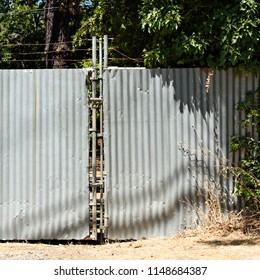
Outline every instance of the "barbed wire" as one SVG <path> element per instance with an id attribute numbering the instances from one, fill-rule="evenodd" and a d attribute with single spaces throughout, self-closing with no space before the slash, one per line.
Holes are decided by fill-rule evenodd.
<path id="1" fill-rule="evenodd" d="M 43 8 L 39 9 L 17 10 L 10 10 L 6 12 L 0 12 L 0 15 L 7 15 L 20 14 L 29 13 L 27 14 L 34 13 L 42 13 L 46 11 L 55 11 L 60 9 L 60 7 L 54 7 L 50 8 Z M 13 9 L 12 6 L 11 9 Z"/>
<path id="2" fill-rule="evenodd" d="M 25 46 L 44 46 L 47 44 L 43 43 L 0 43 L 0 47 L 8 47 Z M 49 43 L 49 45 L 53 45 L 68 44 L 73 44 L 81 42 L 88 42 L 86 41 L 92 42 L 92 38 L 88 38 L 84 39 L 72 40 L 68 41 L 60 42 Z M 117 50 L 114 48 L 109 48 L 109 50 Z M 99 49 L 99 44 L 97 44 L 96 48 Z M 113 40 L 113 38 L 108 38 L 111 40 Z"/>
<path id="3" fill-rule="evenodd" d="M 7 11 L 5 12 L 0 12 L 0 15 L 8 15 L 25 14 L 43 13 L 45 13 L 47 11 L 53 11 L 62 10 L 65 8 L 60 6 L 59 7 L 41 8 L 37 8 L 27 7 L 30 9 L 25 9 L 15 10 L 15 5 L 11 5 Z M 84 9 L 82 5 L 81 6 L 80 4 L 79 9 L 83 11 Z M 67 9 L 69 9 L 73 7 L 74 6 L 68 6 Z"/>
<path id="4" fill-rule="evenodd" d="M 0 60 L 0 63 L 9 63 L 20 62 L 18 63 L 23 62 L 40 62 L 44 63 L 44 62 L 48 61 L 52 62 L 56 60 L 54 59 L 41 59 L 43 60 L 37 59 L 16 59 L 14 60 Z M 75 62 L 82 61 L 82 59 L 62 59 L 63 61 L 68 62 Z"/>
<path id="5" fill-rule="evenodd" d="M 7 48 L 22 47 L 36 47 L 34 46 L 42 47 L 46 45 L 43 43 L 17 43 L 15 44 L 0 44 L 0 47 L 6 47 L 7 50 L 0 50 L 0 56 L 13 56 L 8 59 L 0 59 L 0 63 L 10 63 L 33 62 L 39 62 L 54 61 L 54 59 L 46 59 L 44 56 L 51 54 L 56 54 L 58 55 L 62 53 L 73 53 L 75 54 L 81 52 L 86 52 L 86 56 L 94 49 L 90 48 L 77 48 L 73 47 L 72 49 L 66 50 L 34 51 L 15 51 L 13 52 Z M 109 48 L 110 53 L 109 58 L 110 61 L 133 61 L 137 63 L 144 62 L 144 58 L 135 58 L 131 57 L 119 50 L 113 47 Z M 71 61 L 78 62 L 86 60 L 91 59 L 91 57 L 79 57 L 81 58 L 66 59 L 66 58 L 62 60 L 67 61 Z M 57 46 L 65 44 L 72 44 L 76 41 L 68 41 L 64 42 L 51 43 L 50 45 L 57 45 Z M 38 58 L 40 59 L 26 58 L 26 56 L 37 56 L 35 55 L 42 56 Z M 90 41 L 93 39 L 81 39 L 82 42 L 86 41 Z M 112 55 L 112 53 L 115 53 L 121 57 Z M 99 48 L 97 45 L 97 52 Z M 14 59 L 15 56 L 18 59 Z"/>
<path id="6" fill-rule="evenodd" d="M 26 62 L 31 61 L 35 62 L 37 61 L 41 62 L 46 61 L 52 61 L 56 59 L 47 59 L 43 58 L 45 59 L 5 59 L 7 60 L 0 59 L 0 62 L 6 62 L 4 63 L 13 62 L 22 62 L 22 61 Z M 107 59 L 110 59 L 108 60 L 115 61 L 120 60 L 129 61 L 130 59 L 116 57 L 118 58 L 116 58 L 111 57 Z M 77 61 L 83 61 L 87 59 L 88 58 L 80 58 L 76 59 L 63 59 L 64 61 L 68 60 L 68 61 L 72 60 Z M 91 59 L 90 57 L 89 59 Z M 141 59 L 140 60 L 141 62 Z"/>
<path id="7" fill-rule="evenodd" d="M 43 43 L 14 43 L 16 44 L 12 43 L 7 43 L 9 44 L 0 44 L 0 47 L 10 47 L 27 46 L 44 46 L 47 44 Z M 55 45 L 68 44 L 72 44 L 76 42 L 74 41 L 66 41 L 64 42 L 60 42 L 50 43 L 50 45 Z M 79 40 L 84 42 L 87 41 L 92 41 L 92 39 L 83 39 Z"/>
<path id="8" fill-rule="evenodd" d="M 67 50 L 51 51 L 34 52 L 4 52 L 0 51 L 0 55 L 19 55 L 23 56 L 28 55 L 37 55 L 41 54 L 44 55 L 56 53 L 57 54 L 64 52 L 72 52 L 87 51 L 91 51 L 91 49 L 89 48 L 87 49 L 77 49 Z"/>
<path id="9" fill-rule="evenodd" d="M 73 52 L 84 51 L 88 52 L 92 51 L 92 48 L 71 48 L 73 49 L 65 50 L 61 50 L 55 51 L 57 50 L 49 51 L 45 51 L 25 52 L 21 52 L 1 51 L 0 49 L 0 54 L 5 55 L 9 54 L 16 55 L 33 55 L 42 54 L 44 55 L 53 53 L 68 52 Z M 45 46 L 45 44 L 43 43 L 19 43 L 15 44 L 0 44 L 0 47 L 21 47 L 40 46 Z M 143 61 L 143 58 L 133 58 L 115 48 L 109 48 L 110 51 L 115 52 L 127 60 L 132 60 L 137 62 L 142 61 Z M 72 43 L 75 41 L 68 41 L 64 42 L 50 43 L 50 45 L 60 45 Z M 81 41 L 88 41 L 92 39 L 90 39 L 84 39 Z M 119 59 L 118 57 L 114 57 L 115 59 Z"/>
<path id="10" fill-rule="evenodd" d="M 143 61 L 145 61 L 141 58 L 132 58 L 128 56 L 120 51 L 114 48 L 110 48 L 110 50 L 112 50 L 121 55 L 126 60 L 130 60 L 138 62 Z"/>
<path id="11" fill-rule="evenodd" d="M 29 62 L 33 62 L 42 63 L 49 61 L 52 62 L 56 60 L 54 59 L 13 59 L 9 60 L 9 59 L 7 60 L 0 60 L 0 63 L 6 63 L 4 64 L 13 63 Z M 79 58 L 81 59 L 62 59 L 63 61 L 68 62 L 83 62 L 87 60 L 83 58 Z M 110 56 L 109 60 L 112 61 L 121 61 L 119 60 L 126 61 L 130 61 L 129 59 L 123 58 L 111 58 Z M 142 62 L 140 59 L 139 62 Z"/>

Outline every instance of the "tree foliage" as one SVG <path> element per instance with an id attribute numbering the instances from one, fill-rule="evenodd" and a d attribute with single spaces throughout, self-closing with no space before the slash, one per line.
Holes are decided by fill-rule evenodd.
<path id="1" fill-rule="evenodd" d="M 81 23 L 81 26 L 74 37 L 75 45 L 78 46 L 82 46 L 87 43 L 82 41 L 82 39 L 91 37 L 93 35 L 100 36 L 109 35 L 110 57 L 114 58 L 114 60 L 110 61 L 110 65 L 139 66 L 142 60 L 143 49 L 146 38 L 146 33 L 141 28 L 138 14 L 139 6 L 141 2 L 140 0 L 127 1 L 127 0 L 101 0 L 97 1 L 93 1 L 93 7 L 85 15 Z"/>
<path id="2" fill-rule="evenodd" d="M 20 0 L 11 2 L 7 1 L 1 1 L 0 26 L 0 41 L 1 49 L 0 54 L 1 64 L 1 68 L 38 68 L 43 67 L 40 61 L 40 56 L 36 53 L 43 51 L 44 37 L 44 32 L 43 13 L 33 12 L 42 7 L 41 3 L 36 4 L 36 1 L 27 2 L 27 1 Z"/>
<path id="3" fill-rule="evenodd" d="M 11 0 L 13 1 L 0 0 L 0 43 L 1 47 L 0 56 L 0 63 L 2 68 L 60 68 L 73 67 L 69 59 L 77 59 L 72 51 L 72 36 L 79 27 L 82 16 L 84 5 L 80 5 L 81 1 L 63 0 L 49 0 L 45 1 L 31 0 Z"/>
<path id="4" fill-rule="evenodd" d="M 153 66 L 158 65 L 163 66 L 176 65 L 225 68 L 230 67 L 242 67 L 255 70 L 259 67 L 259 58 L 260 18 L 259 20 L 260 4 L 256 1 L 252 0 L 218 1 L 204 1 L 200 0 L 188 1 L 187 0 L 179 1 L 172 0 L 166 1 L 144 0 L 140 13 L 141 19 L 142 29 L 147 31 L 153 38 L 151 45 L 147 46 L 144 56 L 148 65 Z"/>
<path id="5" fill-rule="evenodd" d="M 256 0 L 163 0 L 159 1 L 153 0 L 95 0 L 91 1 L 53 0 L 43 1 L 27 0 L 0 0 L 0 8 L 2 13 L 0 17 L 0 44 L 17 43 L 46 43 L 45 50 L 40 49 L 47 53 L 48 58 L 53 59 L 57 56 L 57 49 L 50 48 L 57 41 L 62 41 L 61 36 L 66 42 L 73 38 L 73 45 L 65 46 L 63 52 L 75 50 L 83 47 L 90 48 L 90 44 L 85 40 L 93 35 L 102 36 L 107 33 L 111 39 L 110 44 L 110 57 L 114 59 L 109 63 L 124 66 L 171 67 L 212 67 L 221 68 L 236 67 L 251 71 L 259 71 L 260 3 Z M 18 59 L 14 54 L 16 50 L 9 47 L 8 51 L 2 49 L 1 60 L 8 61 Z M 81 61 L 91 58 L 91 52 L 86 51 L 84 55 L 78 52 L 72 54 L 68 57 Z M 52 25 L 55 36 L 51 36 L 50 23 L 51 17 L 56 23 Z M 40 7 L 45 9 L 46 21 L 43 12 L 32 12 L 33 8 L 37 11 Z M 55 13 L 48 9 L 54 6 L 58 8 Z M 22 15 L 21 10 L 32 11 Z M 42 67 L 42 64 L 37 64 L 36 67 Z M 82 66 L 84 62 L 77 65 Z M 20 53 L 25 51 L 20 49 Z"/>

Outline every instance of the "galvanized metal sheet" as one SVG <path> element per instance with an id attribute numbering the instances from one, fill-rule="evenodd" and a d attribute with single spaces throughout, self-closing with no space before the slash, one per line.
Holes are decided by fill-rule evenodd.
<path id="1" fill-rule="evenodd" d="M 67 70 L 0 70 L 0 240 L 74 239 L 82 239 L 89 233 L 88 196 L 88 109 L 85 79 L 88 70 Z"/>
<path id="2" fill-rule="evenodd" d="M 230 153 L 230 136 L 236 132 L 237 115 L 234 106 L 243 96 L 246 91 L 256 89 L 258 84 L 258 77 L 251 75 L 246 76 L 235 74 L 234 70 L 212 72 L 207 69 L 138 69 L 108 68 L 104 76 L 105 161 L 107 189 L 108 193 L 108 216 L 109 222 L 108 237 L 114 239 L 137 239 L 143 237 L 151 237 L 171 235 L 188 226 L 192 225 L 197 217 L 190 203 L 200 205 L 202 211 L 206 211 L 204 201 L 200 194 L 200 188 L 209 186 L 220 187 L 229 197 L 232 190 L 232 180 L 227 176 L 225 180 L 219 176 L 222 163 L 235 160 Z M 228 203 L 228 207 L 234 207 Z"/>

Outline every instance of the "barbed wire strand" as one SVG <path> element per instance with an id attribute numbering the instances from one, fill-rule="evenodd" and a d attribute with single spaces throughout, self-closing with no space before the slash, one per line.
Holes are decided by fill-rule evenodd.
<path id="1" fill-rule="evenodd" d="M 51 61 L 52 62 L 56 60 L 54 59 L 14 59 L 10 60 L 0 60 L 0 63 L 13 63 L 30 62 L 34 62 L 43 63 L 47 61 Z M 83 62 L 87 60 L 85 59 L 62 59 L 63 61 L 68 62 Z M 114 61 L 122 60 L 123 61 L 130 61 L 129 59 L 125 58 L 109 58 L 109 60 Z M 143 62 L 141 59 L 137 62 Z"/>
<path id="2" fill-rule="evenodd" d="M 0 47 L 7 47 L 24 46 L 44 46 L 47 44 L 43 43 L 3 43 L 1 44 L 0 42 Z M 76 43 L 83 42 L 92 41 L 92 38 L 87 38 L 85 39 L 73 40 L 61 42 L 58 42 L 50 43 L 50 45 L 68 44 L 70 43 L 74 44 Z M 109 50 L 115 50 L 117 49 L 112 48 L 109 48 Z M 99 49 L 99 45 L 96 46 L 97 50 Z M 112 40 L 114 39 L 112 38 L 108 38 Z"/>
<path id="3" fill-rule="evenodd" d="M 41 13 L 47 11 L 55 11 L 60 9 L 60 7 L 45 8 L 39 9 L 22 10 L 12 10 L 10 9 L 15 9 L 11 7 L 7 12 L 0 12 L 0 15 L 9 15 L 16 14 L 29 13 L 27 14 L 34 13 Z"/>
<path id="4" fill-rule="evenodd" d="M 77 52 L 84 51 L 88 52 L 92 50 L 90 48 L 88 49 L 83 49 L 67 50 L 52 51 L 34 52 L 1 52 L 0 50 L 0 55 L 22 55 L 20 56 L 27 55 L 40 55 L 38 54 L 44 55 L 57 53 L 56 54 L 67 52 Z"/>
<path id="5" fill-rule="evenodd" d="M 44 55 L 52 53 L 68 52 L 87 51 L 85 52 L 92 51 L 92 48 L 82 48 L 76 49 L 78 48 L 72 48 L 74 49 L 66 50 L 52 51 L 26 52 L 6 52 L 0 51 L 0 54 L 6 54 L 21 55 L 29 55 L 40 54 L 44 54 Z M 119 54 L 128 60 L 132 60 L 138 62 L 144 60 L 141 58 L 132 58 L 120 51 L 115 48 L 109 48 L 109 50 L 113 51 Z M 19 44 L 0 44 L 0 47 L 11 47 L 30 46 L 45 46 L 45 44 L 21 44 L 17 43 Z M 69 43 L 74 41 L 68 41 L 66 42 L 61 42 L 57 44 L 64 44 Z M 87 39 L 82 39 L 85 40 L 89 40 Z M 57 43 L 53 43 L 51 44 L 55 44 Z M 114 57 L 114 59 L 118 59 L 116 58 Z"/>
<path id="6" fill-rule="evenodd" d="M 48 61 L 52 62 L 56 60 L 54 59 L 47 59 L 49 60 L 44 59 L 40 60 L 41 59 L 22 59 L 16 60 L 16 59 L 14 60 L 0 60 L 0 63 L 7 63 L 22 62 L 40 62 L 44 63 L 44 62 Z M 75 62 L 82 61 L 82 59 L 62 59 L 63 61 L 68 62 Z"/>
<path id="7" fill-rule="evenodd" d="M 43 43 L 18 43 L 14 44 L 0 44 L 0 47 L 10 47 L 27 46 L 44 46 L 47 44 Z M 55 45 L 66 44 L 73 43 L 76 41 L 67 41 L 63 42 L 60 42 L 50 43 L 50 45 Z M 81 39 L 81 41 L 92 41 L 92 39 Z"/>
<path id="8" fill-rule="evenodd" d="M 120 51 L 114 48 L 111 48 L 111 50 L 112 50 L 124 57 L 124 58 L 128 60 L 132 60 L 138 62 L 143 61 L 143 59 L 141 58 L 132 58 L 128 56 Z"/>

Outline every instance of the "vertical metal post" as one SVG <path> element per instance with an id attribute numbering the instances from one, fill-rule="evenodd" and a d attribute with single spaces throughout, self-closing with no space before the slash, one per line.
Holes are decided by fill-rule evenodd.
<path id="1" fill-rule="evenodd" d="M 97 123 L 96 116 L 96 103 L 92 101 L 92 237 L 93 239 L 97 239 L 97 200 L 96 202 L 97 194 L 96 188 L 97 172 L 97 164 L 96 166 L 97 158 Z M 92 36 L 92 68 L 93 66 L 92 75 L 92 99 L 96 98 L 97 84 L 96 86 L 97 78 L 97 59 L 96 55 L 97 47 L 97 43 L 96 36 Z"/>
<path id="2" fill-rule="evenodd" d="M 96 115 L 96 105 L 93 101 L 92 106 L 92 182 L 95 183 L 96 183 L 96 153 L 97 143 L 96 138 L 97 134 Z M 97 75 L 97 61 L 96 52 L 97 48 L 96 43 L 96 36 L 93 36 L 92 41 L 92 63 L 93 67 L 92 76 L 92 97 L 93 99 L 96 98 L 96 93 L 97 89 L 96 85 Z"/>
<path id="3" fill-rule="evenodd" d="M 99 73 L 99 78 L 100 88 L 99 90 L 100 94 L 99 98 L 101 99 L 100 108 L 100 135 L 101 139 L 100 148 L 100 177 L 102 181 L 103 179 L 103 105 L 102 101 L 103 95 L 103 69 L 102 67 L 103 57 L 102 38 L 100 38 L 99 41 L 99 68 L 100 66 Z"/>
<path id="4" fill-rule="evenodd" d="M 108 35 L 104 35 L 104 68 L 105 70 L 108 66 Z"/>
<path id="5" fill-rule="evenodd" d="M 103 55 L 102 38 L 99 38 L 99 87 L 100 85 L 99 92 L 99 97 L 101 100 L 99 111 L 99 117 L 100 115 L 99 124 L 100 124 L 99 129 L 99 139 L 100 159 L 100 181 L 101 185 L 100 192 L 100 226 L 101 230 L 103 230 L 104 212 L 104 201 L 103 203 L 104 196 L 104 192 L 103 171 L 103 104 L 102 100 L 103 94 L 103 67 L 102 69 L 103 61 Z"/>
<path id="6" fill-rule="evenodd" d="M 103 60 L 103 53 L 102 42 L 102 38 L 99 38 L 99 76 L 100 90 L 99 88 L 100 97 L 104 96 L 103 95 L 103 67 L 102 68 Z"/>
<path id="7" fill-rule="evenodd" d="M 104 212 L 104 237 L 107 238 L 108 234 L 108 208 L 107 191 L 107 183 L 105 175 L 103 178 L 104 192 L 103 202 Z M 104 69 L 105 71 L 108 67 L 108 35 L 104 35 Z M 103 132 L 103 126 L 102 128 L 102 134 Z M 103 114 L 103 109 L 102 112 Z M 103 92 L 102 93 L 103 95 Z M 102 116 L 103 118 L 103 115 Z M 103 120 L 102 121 L 103 123 Z"/>

